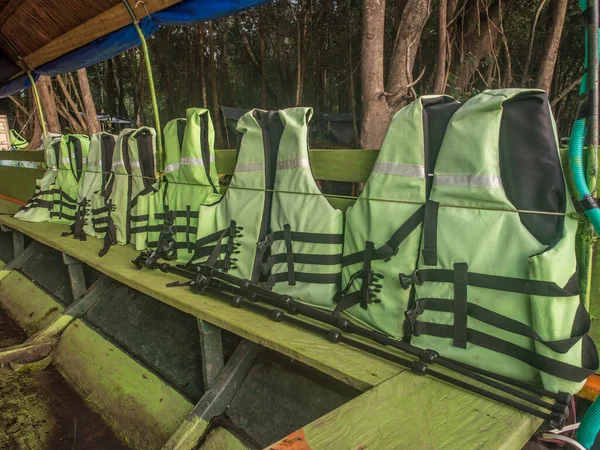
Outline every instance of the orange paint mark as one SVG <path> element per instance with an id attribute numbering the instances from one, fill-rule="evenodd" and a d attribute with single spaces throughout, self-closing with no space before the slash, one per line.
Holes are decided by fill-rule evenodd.
<path id="1" fill-rule="evenodd" d="M 0 194 L 0 199 L 6 200 L 20 205 L 25 205 L 26 203 L 25 201 L 4 195 L 5 194 Z"/>
<path id="2" fill-rule="evenodd" d="M 578 394 L 579 396 L 588 400 L 593 401 L 599 396 L 600 392 L 600 376 L 594 374 L 589 377 L 581 391 Z"/>
<path id="3" fill-rule="evenodd" d="M 292 433 L 280 441 L 268 447 L 271 450 L 310 450 L 310 447 L 307 442 L 302 428 Z"/>

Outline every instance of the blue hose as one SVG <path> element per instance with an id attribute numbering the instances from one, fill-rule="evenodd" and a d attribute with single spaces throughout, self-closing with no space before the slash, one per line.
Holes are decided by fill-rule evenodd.
<path id="1" fill-rule="evenodd" d="M 600 401 L 597 399 L 588 410 L 585 415 L 576 433 L 576 439 L 581 445 L 587 449 L 590 449 L 594 443 L 598 432 L 598 426 L 600 423 Z"/>
<path id="2" fill-rule="evenodd" d="M 583 153 L 587 131 L 587 120 L 583 118 L 575 121 L 569 145 L 569 160 L 574 183 L 580 200 L 584 200 L 587 196 L 589 199 L 591 196 L 586 180 L 583 164 Z M 595 228 L 596 232 L 600 233 L 600 211 L 597 207 L 584 212 Z"/>

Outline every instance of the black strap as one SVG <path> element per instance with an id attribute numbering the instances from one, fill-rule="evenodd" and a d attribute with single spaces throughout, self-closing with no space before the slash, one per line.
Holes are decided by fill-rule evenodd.
<path id="1" fill-rule="evenodd" d="M 291 228 L 289 224 L 284 224 L 284 236 L 286 251 L 286 257 L 288 277 L 288 284 L 291 286 L 296 284 L 294 268 L 294 262 L 292 242 L 292 236 Z"/>
<path id="2" fill-rule="evenodd" d="M 589 331 L 590 323 L 588 314 L 587 325 L 583 328 L 576 331 L 580 334 L 566 339 L 551 341 L 546 341 L 533 329 L 523 323 L 490 310 L 474 303 L 469 302 L 467 305 L 467 315 L 479 321 L 500 329 L 529 338 L 543 344 L 553 351 L 563 354 L 567 352 Z M 448 299 L 434 298 L 424 298 L 417 300 L 419 312 L 427 311 L 446 312 L 450 313 L 454 311 L 453 301 Z"/>
<path id="3" fill-rule="evenodd" d="M 392 257 L 397 253 L 399 247 L 406 238 L 423 222 L 425 213 L 425 206 L 422 206 L 414 213 L 402 224 L 385 244 L 374 251 L 372 260 L 380 260 Z M 364 261 L 364 251 L 360 251 L 343 257 L 342 263 L 343 267 L 359 263 Z"/>
<path id="4" fill-rule="evenodd" d="M 467 342 L 467 294 L 468 272 L 468 265 L 465 263 L 454 263 L 454 325 L 453 346 L 461 348 L 466 348 Z"/>
<path id="5" fill-rule="evenodd" d="M 110 211 L 108 210 L 110 209 L 106 206 L 104 206 L 99 208 L 93 209 L 92 210 L 92 214 L 95 215 L 96 215 Z"/>
<path id="6" fill-rule="evenodd" d="M 192 249 L 190 235 L 190 227 L 191 211 L 191 207 L 188 205 L 185 212 L 186 223 L 185 228 L 186 242 L 185 242 L 187 247 L 188 253 L 192 253 Z"/>
<path id="7" fill-rule="evenodd" d="M 295 272 L 294 275 L 295 281 L 300 282 L 306 283 L 323 284 L 338 284 L 340 280 L 340 273 L 327 274 L 307 273 L 299 272 Z M 289 272 L 284 272 L 282 273 L 274 274 L 269 277 L 269 281 L 274 283 L 285 282 L 289 281 Z"/>
<path id="8" fill-rule="evenodd" d="M 130 229 L 130 233 L 133 234 L 143 233 L 148 231 L 146 226 L 142 226 L 138 227 L 133 227 Z"/>
<path id="9" fill-rule="evenodd" d="M 94 231 L 98 233 L 103 233 L 107 231 L 108 231 L 108 226 L 106 226 L 98 227 L 94 226 Z"/>
<path id="10" fill-rule="evenodd" d="M 76 205 L 77 203 L 76 199 L 74 199 L 67 194 L 61 189 L 59 189 L 58 192 L 61 196 L 63 198 L 68 202 Z M 55 193 L 57 193 L 56 191 L 55 189 Z"/>
<path id="11" fill-rule="evenodd" d="M 423 240 L 424 242 L 422 251 L 424 264 L 426 265 L 433 266 L 437 265 L 437 235 L 438 223 L 439 203 L 431 200 L 426 200 L 423 227 Z"/>
<path id="12" fill-rule="evenodd" d="M 359 303 L 365 311 L 370 303 L 380 303 L 381 300 L 371 298 L 372 296 L 371 285 L 374 280 L 374 275 L 371 269 L 371 264 L 374 252 L 374 243 L 367 240 L 365 249 L 363 253 L 363 264 L 362 268 L 351 276 L 343 290 L 333 299 L 338 302 L 334 310 L 333 315 L 337 317 L 346 309 Z M 348 293 L 354 282 L 359 279 L 361 280 L 361 284 L 360 289 L 355 292 L 348 294 Z"/>
<path id="13" fill-rule="evenodd" d="M 38 199 L 30 201 L 28 204 L 22 206 L 19 210 L 20 211 L 27 211 L 31 209 L 36 208 L 51 209 L 53 205 L 53 203 L 54 202 Z"/>
<path id="14" fill-rule="evenodd" d="M 70 215 L 63 212 L 51 212 L 50 215 L 50 217 L 56 217 L 68 220 L 75 220 L 75 215 Z"/>
<path id="15" fill-rule="evenodd" d="M 217 242 L 221 236 L 223 232 L 227 230 L 228 229 L 223 229 L 216 232 L 201 238 L 196 241 L 196 249 L 197 249 L 205 245 L 210 243 Z"/>
<path id="16" fill-rule="evenodd" d="M 92 217 L 92 222 L 93 224 L 97 224 L 108 223 L 109 218 L 106 216 L 102 217 Z"/>
<path id="17" fill-rule="evenodd" d="M 299 264 L 328 265 L 336 265 L 341 263 L 343 255 L 339 254 L 332 255 L 316 254 L 293 253 L 293 261 Z M 275 264 L 287 262 L 287 253 L 270 255 L 268 259 L 269 267 L 271 267 Z"/>
<path id="18" fill-rule="evenodd" d="M 582 367 L 571 365 L 545 356 L 512 343 L 484 333 L 468 328 L 467 333 L 467 341 L 474 345 L 515 358 L 543 372 L 569 381 L 578 382 L 582 381 L 598 370 L 598 354 L 595 349 L 593 342 L 589 336 L 585 335 L 582 339 Z M 429 335 L 444 338 L 454 338 L 454 326 L 427 322 L 417 322 L 414 327 L 414 335 Z"/>
<path id="19" fill-rule="evenodd" d="M 579 294 L 579 289 L 578 284 L 570 281 L 564 289 L 560 287 L 554 282 L 524 279 L 468 272 L 467 283 L 470 286 L 503 291 L 533 295 L 553 297 L 571 297 Z M 407 287 L 402 281 L 408 277 L 400 273 L 401 283 L 408 288 L 410 283 L 419 284 L 426 282 L 437 282 L 454 283 L 454 270 L 446 269 L 423 269 L 410 276 L 410 281 Z"/>
<path id="20" fill-rule="evenodd" d="M 321 244 L 343 244 L 343 234 L 310 233 L 304 232 L 296 232 L 292 231 L 291 234 L 291 240 L 298 242 L 305 242 Z M 285 240 L 285 231 L 276 231 L 270 234 L 272 241 Z"/>
<path id="21" fill-rule="evenodd" d="M 145 215 L 131 215 L 130 219 L 131 219 L 132 222 L 141 222 L 148 221 L 149 219 L 149 215 L 147 214 Z"/>

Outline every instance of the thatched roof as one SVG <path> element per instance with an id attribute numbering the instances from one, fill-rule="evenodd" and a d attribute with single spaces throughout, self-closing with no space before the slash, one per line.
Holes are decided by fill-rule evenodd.
<path id="1" fill-rule="evenodd" d="M 26 67 L 35 68 L 129 24 L 133 21 L 122 0 L 0 0 L 0 84 L 8 78 L 14 78 Z M 173 5 L 182 0 L 145 0 L 141 2 L 128 0 L 138 19 Z"/>

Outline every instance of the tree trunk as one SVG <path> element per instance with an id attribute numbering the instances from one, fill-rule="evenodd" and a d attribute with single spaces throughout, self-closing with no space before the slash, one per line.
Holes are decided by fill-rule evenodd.
<path id="1" fill-rule="evenodd" d="M 57 74 L 56 79 L 69 106 L 73 109 L 75 116 L 80 125 L 82 130 L 87 130 L 87 124 L 70 94 L 67 89 L 66 85 L 65 85 L 61 76 Z"/>
<path id="2" fill-rule="evenodd" d="M 37 85 L 43 112 L 48 132 L 53 133 L 61 133 L 61 129 L 51 81 L 50 77 L 46 76 L 40 76 Z"/>
<path id="3" fill-rule="evenodd" d="M 549 6 L 552 20 L 544 50 L 542 54 L 542 60 L 541 65 L 536 82 L 535 86 L 548 92 L 550 89 L 554 72 L 554 69 L 560 45 L 560 41 L 564 24 L 566 12 L 568 4 L 568 0 L 552 0 Z"/>
<path id="4" fill-rule="evenodd" d="M 437 51 L 436 70 L 434 79 L 433 90 L 433 94 L 442 94 L 445 92 L 446 82 L 447 46 L 447 0 L 439 0 L 439 13 L 438 34 Z"/>
<path id="5" fill-rule="evenodd" d="M 81 95 L 84 106 L 84 113 L 86 120 L 88 131 L 90 135 L 101 131 L 100 125 L 97 116 L 95 105 L 92 97 L 86 70 L 85 68 L 77 70 L 77 73 Z"/>
<path id="6" fill-rule="evenodd" d="M 384 44 L 385 10 L 385 0 L 365 0 L 363 10 L 362 53 L 361 65 L 363 114 L 361 127 L 360 146 L 364 148 L 376 149 L 380 148 L 388 126 L 390 118 L 386 101 L 383 95 L 384 89 Z"/>
<path id="7" fill-rule="evenodd" d="M 26 149 L 29 150 L 36 150 L 41 147 L 42 141 L 42 130 L 40 126 L 39 116 L 36 110 L 32 119 L 34 124 L 33 129 L 33 134 Z"/>
<path id="8" fill-rule="evenodd" d="M 115 80 L 118 92 L 118 115 L 122 118 L 126 118 L 129 116 L 126 109 L 125 100 L 125 95 L 123 81 L 124 83 L 123 64 L 120 54 L 115 57 L 116 75 Z"/>
<path id="9" fill-rule="evenodd" d="M 260 104 L 262 109 L 266 109 L 267 107 L 266 77 L 266 63 L 265 52 L 266 50 L 264 34 L 264 26 L 261 20 L 259 26 L 260 48 L 260 60 L 261 58 L 260 77 L 261 92 L 260 97 Z"/>
<path id="10" fill-rule="evenodd" d="M 413 81 L 413 68 L 421 37 L 421 33 L 429 16 L 431 3 L 430 0 L 409 0 L 406 4 L 402 18 L 398 28 L 389 67 L 387 91 L 389 92 L 388 96 L 388 105 L 392 111 L 398 110 L 406 103 L 406 99 Z"/>
<path id="11" fill-rule="evenodd" d="M 541 0 L 539 5 L 536 11 L 531 27 L 529 37 L 529 44 L 527 58 L 523 70 L 521 81 L 521 85 L 526 85 L 528 77 L 532 56 L 535 37 L 535 33 L 539 17 L 545 5 L 547 0 Z"/>
<path id="12" fill-rule="evenodd" d="M 205 51 L 204 28 L 202 23 L 197 24 L 196 28 L 198 39 L 198 53 L 197 51 L 199 69 L 199 73 L 201 92 L 201 106 L 206 109 L 208 104 L 207 97 L 207 89 L 205 71 Z"/>
<path id="13" fill-rule="evenodd" d="M 215 145 L 219 147 L 223 146 L 223 135 L 221 123 L 221 115 L 219 109 L 218 78 L 215 58 L 216 48 L 216 42 L 215 44 L 212 21 L 208 21 L 209 43 L 210 50 L 209 55 L 210 83 L 211 93 L 211 103 L 212 115 L 215 131 Z"/>
<path id="14" fill-rule="evenodd" d="M 463 20 L 465 28 L 463 41 L 462 52 L 460 56 L 460 66 L 456 73 L 456 90 L 460 92 L 466 91 L 473 77 L 476 73 L 482 60 L 491 55 L 495 55 L 495 49 L 498 48 L 497 43 L 499 35 L 500 23 L 500 11 L 499 4 L 496 0 L 487 10 L 482 7 L 472 7 L 470 13 L 466 14 Z M 508 4 L 510 0 L 504 0 L 504 7 Z M 480 0 L 473 0 L 477 2 Z"/>
<path id="15" fill-rule="evenodd" d="M 118 95 L 116 92 L 115 80 L 114 65 L 112 59 L 108 59 L 104 61 L 105 77 L 105 87 L 107 95 L 106 101 L 107 111 L 110 116 L 115 116 L 117 109 L 116 102 Z"/>

